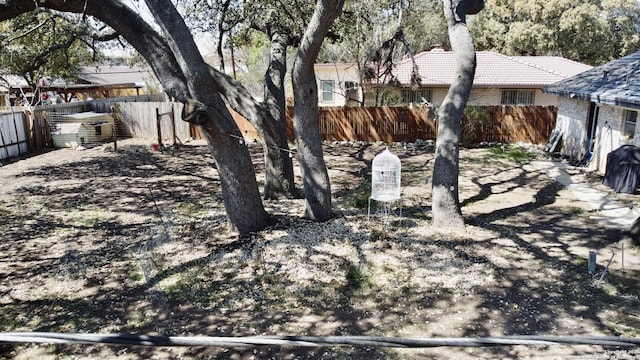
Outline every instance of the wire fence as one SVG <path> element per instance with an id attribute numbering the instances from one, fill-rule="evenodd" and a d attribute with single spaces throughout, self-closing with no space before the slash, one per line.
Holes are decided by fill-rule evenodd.
<path id="1" fill-rule="evenodd" d="M 239 337 L 221 337 L 199 336 L 190 337 L 172 336 L 156 336 L 129 334 L 73 334 L 38 332 L 8 332 L 0 334 L 0 343 L 35 343 L 58 344 L 96 344 L 119 345 L 152 346 L 196 346 L 232 348 L 239 347 L 285 346 L 290 347 L 315 347 L 338 346 L 366 347 L 405 348 L 464 347 L 491 347 L 523 345 L 528 346 L 554 346 L 593 345 L 611 347 L 634 348 L 640 347 L 640 339 L 609 336 L 517 336 L 462 338 L 411 338 L 360 336 L 327 336 L 323 337 L 309 336 L 261 336 Z"/>
<path id="2" fill-rule="evenodd" d="M 85 112 L 77 113 L 49 112 L 47 115 L 52 140 L 54 146 L 59 148 L 66 147 L 76 148 L 81 147 L 91 147 L 98 146 L 105 142 L 113 141 L 115 133 L 115 124 L 113 116 L 108 113 Z"/>

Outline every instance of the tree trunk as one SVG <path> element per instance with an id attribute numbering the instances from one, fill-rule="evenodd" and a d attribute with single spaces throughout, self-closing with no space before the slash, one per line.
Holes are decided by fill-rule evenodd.
<path id="1" fill-rule="evenodd" d="M 286 51 L 289 40 L 286 34 L 273 33 L 271 37 L 271 50 L 269 67 L 265 73 L 264 105 L 269 115 L 269 120 L 265 127 L 262 135 L 264 143 L 265 167 L 265 180 L 264 199 L 296 198 L 301 197 L 295 186 L 293 165 L 288 143 L 286 129 L 287 124 L 286 115 L 286 102 L 284 84 L 286 69 Z"/>
<path id="2" fill-rule="evenodd" d="M 439 115 L 439 123 L 436 146 L 432 185 L 432 200 L 433 226 L 440 227 L 444 226 L 459 227 L 464 225 L 459 202 L 459 186 L 458 182 L 459 170 L 459 149 L 462 115 L 470 94 L 475 73 L 476 63 L 475 49 L 473 40 L 466 24 L 466 14 L 472 11 L 479 12 L 477 1 L 465 1 L 443 0 L 445 18 L 447 19 L 452 49 L 456 58 L 456 75 L 440 108 Z"/>
<path id="3" fill-rule="evenodd" d="M 334 21 L 341 12 L 344 0 L 317 0 L 316 8 L 298 48 L 292 71 L 292 79 L 294 98 L 294 127 L 296 138 L 298 154 L 305 195 L 305 211 L 304 216 L 316 221 L 325 221 L 331 218 L 331 189 L 330 182 L 322 151 L 322 142 L 318 126 L 318 118 L 317 114 L 318 100 L 317 84 L 314 69 L 314 64 L 324 39 Z"/>
<path id="4" fill-rule="evenodd" d="M 208 142 L 220 177 L 222 194 L 230 231 L 245 234 L 263 229 L 269 222 L 269 218 L 263 206 L 249 153 L 247 147 L 239 141 L 241 134 L 221 98 L 218 103 L 222 105 L 224 113 L 218 112 L 219 106 L 207 106 L 192 100 L 188 100 L 184 109 L 183 117 L 200 125 Z M 228 124 L 228 130 L 220 130 L 220 126 L 223 122 Z"/>
<path id="5" fill-rule="evenodd" d="M 220 95 L 220 86 L 209 72 L 209 68 L 204 62 L 187 27 L 170 0 L 146 0 L 156 22 L 163 31 L 163 36 L 152 28 L 133 10 L 118 0 L 106 0 L 98 2 L 87 2 L 83 0 L 52 0 L 45 2 L 35 2 L 27 0 L 15 0 L 6 5 L 0 5 L 0 21 L 34 10 L 38 6 L 51 8 L 59 11 L 81 13 L 91 15 L 105 22 L 129 41 L 148 62 L 168 93 L 175 98 L 187 104 L 199 104 L 194 117 L 206 132 L 219 173 L 222 186 L 222 193 L 228 221 L 231 230 L 244 234 L 264 228 L 269 222 L 269 217 L 263 207 L 248 150 L 233 137 L 242 136 Z"/>
<path id="6" fill-rule="evenodd" d="M 264 228 L 269 223 L 269 218 L 263 206 L 248 149 L 238 139 L 242 139 L 242 135 L 221 96 L 219 88 L 212 77 L 206 76 L 209 72 L 209 67 L 204 61 L 187 26 L 170 0 L 146 0 L 147 5 L 161 29 L 185 77 L 191 97 L 186 105 L 193 102 L 198 105 L 188 107 L 184 115 L 190 118 L 189 108 L 196 110 L 196 122 L 204 129 L 216 163 L 222 187 L 222 192 L 228 221 L 231 230 L 244 234 Z"/>

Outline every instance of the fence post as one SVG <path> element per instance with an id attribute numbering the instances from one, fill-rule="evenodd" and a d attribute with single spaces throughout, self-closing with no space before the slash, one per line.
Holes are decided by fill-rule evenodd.
<path id="1" fill-rule="evenodd" d="M 112 106 L 110 108 L 112 116 L 112 121 L 113 119 L 112 126 L 112 136 L 114 144 L 114 151 L 117 151 L 117 133 L 115 108 L 116 107 Z"/>
<path id="2" fill-rule="evenodd" d="M 28 153 L 32 151 L 32 147 L 30 133 L 29 122 L 27 116 L 27 112 L 21 111 L 22 116 L 24 133 L 25 141 L 27 149 L 26 152 Z"/>
<path id="3" fill-rule="evenodd" d="M 176 129 L 175 118 L 175 112 L 173 103 L 172 102 L 171 109 L 171 120 L 173 139 L 173 145 L 175 146 L 177 143 L 176 139 L 177 139 Z"/>
<path id="4" fill-rule="evenodd" d="M 22 153 L 20 146 L 21 142 L 20 139 L 20 135 L 18 131 L 15 112 L 12 112 L 12 116 L 15 134 L 18 153 L 19 156 L 23 154 Z"/>
<path id="5" fill-rule="evenodd" d="M 159 110 L 159 108 L 156 108 L 156 124 L 157 128 L 158 146 L 160 148 L 162 148 L 162 140 L 161 121 L 161 116 Z"/>

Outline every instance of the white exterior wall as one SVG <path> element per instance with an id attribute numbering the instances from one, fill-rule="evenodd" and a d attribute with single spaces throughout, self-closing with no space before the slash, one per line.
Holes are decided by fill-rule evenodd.
<path id="1" fill-rule="evenodd" d="M 501 105 L 502 95 L 502 88 L 473 88 L 469 98 L 468 105 L 475 106 L 490 106 Z M 535 106 L 558 106 L 559 101 L 558 96 L 543 93 L 540 89 L 535 89 Z M 448 88 L 436 88 L 432 90 L 432 102 L 436 105 L 440 105 L 443 101 L 448 91 Z"/>
<path id="2" fill-rule="evenodd" d="M 623 130 L 623 119 L 624 108 L 608 105 L 601 105 L 600 109 L 597 127 L 597 135 L 595 164 L 594 166 L 600 173 L 604 174 L 606 170 L 606 162 L 607 154 L 621 146 L 627 144 L 632 144 L 640 147 L 640 127 L 636 126 L 633 139 L 627 139 L 622 136 Z M 636 111 L 638 109 L 630 109 Z"/>
<path id="3" fill-rule="evenodd" d="M 556 128 L 561 130 L 562 136 L 562 148 L 560 151 L 561 154 L 566 155 L 574 159 L 581 159 L 585 152 L 584 150 L 587 132 L 586 128 L 589 111 L 589 102 L 562 97 L 559 101 L 557 120 L 556 124 Z"/>
<path id="4" fill-rule="evenodd" d="M 596 129 L 595 144 L 593 158 L 589 166 L 590 170 L 597 170 L 600 174 L 605 174 L 607 154 L 624 144 L 631 143 L 640 147 L 640 126 L 636 126 L 636 131 L 632 140 L 628 140 L 621 136 L 622 132 L 624 108 L 600 103 Z M 560 153 L 576 159 L 581 159 L 587 151 L 585 149 L 590 102 L 562 97 L 559 100 L 558 115 L 556 127 L 562 131 L 563 137 L 563 147 Z"/>
<path id="5" fill-rule="evenodd" d="M 543 90 L 537 89 L 535 95 L 535 105 L 540 106 L 558 106 L 560 97 L 556 95 L 548 94 L 541 91 Z"/>
<path id="6" fill-rule="evenodd" d="M 432 90 L 432 103 L 437 106 L 441 105 L 448 92 L 448 88 L 435 88 L 433 89 Z"/>
<path id="7" fill-rule="evenodd" d="M 343 106 L 346 104 L 346 100 L 344 86 L 344 82 L 352 82 L 359 85 L 359 79 L 358 70 L 355 64 L 315 64 L 314 68 L 317 80 L 318 98 L 318 106 Z M 321 84 L 323 80 L 334 81 L 334 92 L 333 101 L 323 101 Z M 358 91 L 360 98 L 358 99 L 362 99 L 362 91 L 359 87 Z"/>
<path id="8" fill-rule="evenodd" d="M 493 88 L 477 88 L 472 90 L 469 98 L 468 105 L 473 106 L 486 106 L 501 105 L 501 89 Z"/>

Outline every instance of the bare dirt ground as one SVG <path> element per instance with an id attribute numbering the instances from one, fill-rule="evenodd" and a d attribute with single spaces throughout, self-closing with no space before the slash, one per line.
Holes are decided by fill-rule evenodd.
<path id="1" fill-rule="evenodd" d="M 574 195 L 541 172 L 532 171 L 514 157 L 487 148 L 465 149 L 461 152 L 460 199 L 467 226 L 463 229 L 435 229 L 430 226 L 430 182 L 433 163 L 433 149 L 395 146 L 390 149 L 402 159 L 403 217 L 395 217 L 386 231 L 379 216 L 367 222 L 367 181 L 372 158 L 385 147 L 374 144 L 326 144 L 325 153 L 332 181 L 336 218 L 321 224 L 301 219 L 302 200 L 268 201 L 265 205 L 278 219 L 278 224 L 247 239 L 226 234 L 218 178 L 206 145 L 196 144 L 154 152 L 147 143 L 131 140 L 120 143 L 117 153 L 107 147 L 80 151 L 60 149 L 0 166 L 0 331 L 35 331 L 77 333 L 123 333 L 190 336 L 315 335 L 358 335 L 420 338 L 519 335 L 618 335 L 636 338 L 640 324 L 640 251 L 627 242 L 622 260 L 621 231 L 605 229 L 589 217 L 593 212 Z M 314 348 L 268 347 L 248 349 L 67 345 L 0 345 L 0 359 L 84 359 L 107 358 L 138 359 L 392 359 L 565 358 L 584 359 L 635 358 L 635 350 L 582 346 L 403 349 L 364 347 L 338 347 Z M 573 174 L 630 206 L 637 206 L 635 195 L 613 194 L 600 184 L 598 176 L 574 168 Z M 595 276 L 586 272 L 588 251 L 598 251 L 598 268 Z M 260 146 L 250 145 L 259 175 L 263 166 Z M 603 271 L 613 253 L 612 262 L 603 277 Z"/>

